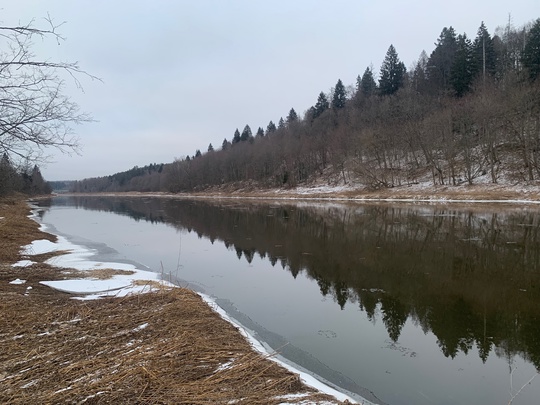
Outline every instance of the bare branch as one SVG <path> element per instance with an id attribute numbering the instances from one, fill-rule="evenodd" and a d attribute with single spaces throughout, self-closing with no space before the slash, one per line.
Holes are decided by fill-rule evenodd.
<path id="1" fill-rule="evenodd" d="M 44 40 L 52 39 L 59 43 L 65 39 L 56 31 L 65 23 L 55 24 L 49 15 L 45 18 L 46 28 L 35 28 L 33 19 L 27 25 L 15 26 L 0 26 L 0 69 L 0 154 L 5 154 L 34 161 L 42 161 L 46 149 L 53 148 L 66 153 L 79 151 L 78 140 L 74 134 L 71 126 L 92 120 L 89 115 L 79 112 L 79 107 L 64 94 L 64 82 L 61 76 L 67 74 L 81 91 L 82 85 L 79 78 L 84 76 L 93 80 L 102 80 L 80 69 L 78 62 L 61 62 L 38 59 L 32 51 L 34 37 Z"/>

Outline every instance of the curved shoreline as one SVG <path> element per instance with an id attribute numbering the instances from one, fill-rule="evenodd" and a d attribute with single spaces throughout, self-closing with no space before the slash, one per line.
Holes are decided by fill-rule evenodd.
<path id="1" fill-rule="evenodd" d="M 133 274 L 114 274 L 105 283 L 91 282 L 84 278 L 77 278 L 73 280 L 47 281 L 40 280 L 40 284 L 45 285 L 62 292 L 71 294 L 73 298 L 85 300 L 94 300 L 105 296 L 114 297 L 125 297 L 131 294 L 137 294 L 154 291 L 160 287 L 152 284 L 157 281 L 163 285 L 171 287 L 170 283 L 159 281 L 159 274 L 151 271 L 141 270 L 132 265 L 128 265 L 124 263 L 109 262 L 105 263 L 94 261 L 92 249 L 71 242 L 69 238 L 52 232 L 57 237 L 58 241 L 54 242 L 39 240 L 23 247 L 23 252 L 30 256 L 46 254 L 54 252 L 62 252 L 62 254 L 53 257 L 45 261 L 46 264 L 63 269 L 69 268 L 88 273 L 105 268 L 109 270 L 129 273 Z M 371 403 L 359 395 L 351 393 L 347 394 L 321 381 L 311 374 L 300 370 L 277 358 L 276 354 L 269 350 L 253 336 L 248 333 L 248 329 L 230 317 L 226 313 L 215 301 L 205 294 L 197 293 L 209 307 L 213 309 L 221 318 L 235 327 L 238 331 L 249 343 L 252 349 L 266 358 L 275 362 L 281 367 L 297 375 L 303 383 L 323 394 L 330 395 L 338 401 L 347 403 Z M 33 207 L 33 220 L 40 225 L 40 231 L 50 233 L 51 229 L 39 221 L 35 211 L 40 207 Z M 32 262 L 15 263 L 21 267 L 31 265 Z M 135 286 L 138 281 L 143 281 L 142 285 Z M 104 287 L 107 283 L 110 287 Z"/>

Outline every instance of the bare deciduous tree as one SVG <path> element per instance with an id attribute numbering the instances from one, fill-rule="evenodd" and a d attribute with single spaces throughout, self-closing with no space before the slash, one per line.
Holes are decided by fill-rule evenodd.
<path id="1" fill-rule="evenodd" d="M 37 57 L 32 49 L 35 39 L 60 41 L 65 40 L 57 31 L 60 26 L 47 17 L 45 20 L 46 28 L 36 28 L 33 21 L 23 26 L 0 26 L 0 154 L 7 154 L 14 158 L 24 159 L 34 162 L 46 160 L 46 149 L 55 148 L 67 153 L 77 152 L 79 145 L 78 138 L 73 134 L 72 125 L 92 120 L 88 115 L 79 111 L 79 106 L 65 94 L 65 77 L 71 77 L 78 88 L 82 88 L 78 77 L 85 76 L 93 79 L 97 78 L 81 70 L 77 62 L 57 62 Z"/>

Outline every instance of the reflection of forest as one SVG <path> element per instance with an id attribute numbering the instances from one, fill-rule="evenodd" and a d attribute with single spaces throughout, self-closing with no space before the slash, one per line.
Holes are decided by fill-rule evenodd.
<path id="1" fill-rule="evenodd" d="M 540 213 L 523 209 L 476 212 L 451 208 L 384 205 L 358 205 L 339 207 L 331 205 L 305 206 L 139 198 L 135 199 L 79 197 L 59 202 L 91 209 L 112 211 L 155 222 L 165 222 L 215 241 L 220 239 L 241 258 L 251 262 L 255 254 L 269 259 L 273 266 L 278 263 L 295 277 L 302 271 L 317 282 L 323 295 L 330 295 L 343 308 L 347 302 L 359 305 L 371 320 L 382 319 L 392 340 L 397 340 L 404 324 L 409 317 L 425 331 L 434 333 L 444 354 L 452 357 L 461 351 L 466 353 L 475 346 L 484 362 L 492 349 L 500 356 L 520 355 L 540 367 Z"/>

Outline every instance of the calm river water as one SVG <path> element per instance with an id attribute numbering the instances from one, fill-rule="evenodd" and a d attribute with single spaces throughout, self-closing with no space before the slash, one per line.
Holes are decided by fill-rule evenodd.
<path id="1" fill-rule="evenodd" d="M 533 379 L 540 367 L 540 209 L 517 206 L 481 206 L 357 204 L 192 200 L 138 197 L 59 197 L 43 204 L 42 220 L 73 241 L 96 249 L 99 260 L 136 262 L 162 273 L 163 277 L 213 296 L 219 305 L 262 340 L 290 360 L 342 388 L 355 392 L 374 402 L 393 404 L 507 404 L 515 394 L 514 404 L 540 404 L 540 375 Z"/>

